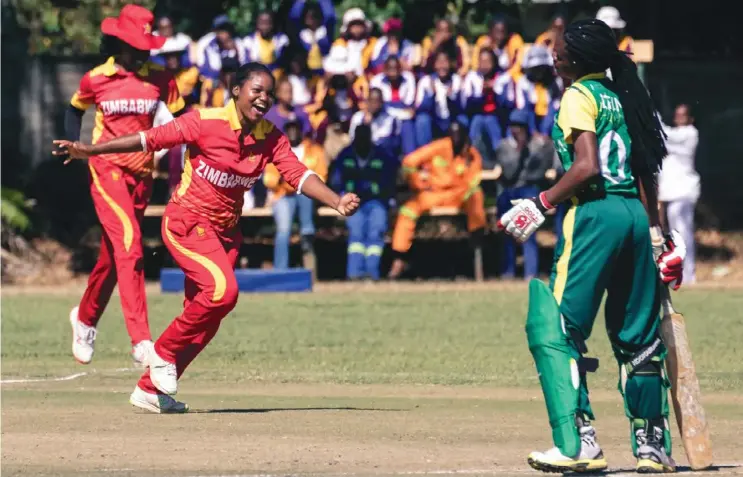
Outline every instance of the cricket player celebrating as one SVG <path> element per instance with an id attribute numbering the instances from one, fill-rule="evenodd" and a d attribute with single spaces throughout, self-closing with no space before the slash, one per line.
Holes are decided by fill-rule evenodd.
<path id="1" fill-rule="evenodd" d="M 588 398 L 586 372 L 595 369 L 597 362 L 583 357 L 601 299 L 606 290 L 606 326 L 620 372 L 620 387 L 632 433 L 632 446 L 639 473 L 674 472 L 668 423 L 667 384 L 664 374 L 665 349 L 659 337 L 660 274 L 663 282 L 677 288 L 680 284 L 684 248 L 677 234 L 668 237 L 656 269 L 649 227 L 659 225 L 653 177 L 666 153 L 661 129 L 648 94 L 640 81 L 634 63 L 618 49 L 611 29 L 599 20 L 573 22 L 557 40 L 553 54 L 556 69 L 562 77 L 573 82 L 564 94 L 552 136 L 566 174 L 552 187 L 534 198 L 518 202 L 501 218 L 501 226 L 518 240 L 525 241 L 544 221 L 544 213 L 562 201 L 571 200 L 556 250 L 549 290 L 541 281 L 531 281 L 526 329 L 529 346 L 537 367 L 556 448 L 529 454 L 528 461 L 533 468 L 547 472 L 598 471 L 608 467 L 589 420 L 594 418 Z M 613 80 L 606 78 L 605 70 L 610 69 Z"/>
<path id="2" fill-rule="evenodd" d="M 152 191 L 153 150 L 91 156 L 89 161 L 91 194 L 103 231 L 99 256 L 79 305 L 70 312 L 73 334 L 72 354 L 80 364 L 89 364 L 93 356 L 97 325 L 118 282 L 123 314 L 133 347 L 132 354 L 136 363 L 143 364 L 152 348 L 144 284 L 143 255 L 140 225 Z M 84 75 L 65 115 L 66 138 L 74 141 L 79 138 L 83 114 L 86 109 L 95 104 L 96 114 L 92 142 L 97 143 L 122 135 L 145 130 L 152 127 L 158 105 L 163 102 L 172 114 L 181 110 L 185 105 L 171 73 L 148 61 L 150 50 L 161 48 L 166 38 L 151 35 L 151 28 L 154 16 L 149 10 L 137 5 L 125 5 L 117 18 L 105 18 L 100 28 L 117 52 L 104 63 L 94 68 Z"/>
<path id="3" fill-rule="evenodd" d="M 82 158 L 99 154 L 144 152 L 188 144 L 187 157 L 181 183 L 167 207 L 162 222 L 162 235 L 167 248 L 186 275 L 184 310 L 163 333 L 155 344 L 146 370 L 130 398 L 130 404 L 156 413 L 187 412 L 188 406 L 172 398 L 177 392 L 178 378 L 215 335 L 223 318 L 236 306 L 238 287 L 233 270 L 242 240 L 238 226 L 244 195 L 259 179 L 268 163 L 274 164 L 285 181 L 297 191 L 332 207 L 344 216 L 352 215 L 359 206 L 359 198 L 354 194 L 337 195 L 299 161 L 292 151 L 288 140 L 273 124 L 262 118 L 274 102 L 274 79 L 267 67 L 258 63 L 248 63 L 238 68 L 231 92 L 234 98 L 225 107 L 192 111 L 160 127 L 91 145 L 67 141 L 55 141 L 59 154 L 69 154 L 71 158 Z"/>

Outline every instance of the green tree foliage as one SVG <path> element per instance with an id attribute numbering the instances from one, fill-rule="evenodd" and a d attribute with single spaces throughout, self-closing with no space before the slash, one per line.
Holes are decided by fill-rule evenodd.
<path id="1" fill-rule="evenodd" d="M 116 16 L 124 5 L 132 3 L 141 5 L 153 10 L 158 15 L 168 14 L 172 16 L 178 29 L 198 38 L 210 28 L 212 19 L 218 14 L 226 13 L 234 24 L 239 34 L 243 35 L 253 30 L 257 14 L 264 9 L 285 16 L 291 3 L 286 0 L 112 0 L 9 0 L 14 9 L 19 26 L 28 32 L 28 54 L 50 54 L 64 56 L 98 53 L 100 48 L 100 23 L 107 16 Z M 473 38 L 485 32 L 487 21 L 493 9 L 493 2 L 482 2 L 471 3 L 467 0 L 439 0 L 433 1 L 411 0 L 335 0 L 339 28 L 342 14 L 351 7 L 363 8 L 370 20 L 381 26 L 387 18 L 396 17 L 406 20 L 406 31 L 410 31 L 413 37 L 419 37 L 427 33 L 435 18 L 448 17 L 458 23 L 466 36 Z M 280 17 L 277 22 L 283 23 Z"/>
<path id="2" fill-rule="evenodd" d="M 75 1 L 31 0 L 14 0 L 14 4 L 19 25 L 27 30 L 29 35 L 29 54 L 75 55 L 84 54 L 94 54 L 99 52 L 101 36 L 100 25 L 104 18 L 117 15 L 122 7 L 127 4 L 138 4 L 151 9 L 155 6 L 155 0 L 79 0 Z"/>
<path id="3" fill-rule="evenodd" d="M 13 189 L 5 188 L 0 189 L 0 212 L 3 224 L 8 226 L 20 232 L 27 231 L 32 224 L 26 210 L 25 198 L 22 192 Z"/>

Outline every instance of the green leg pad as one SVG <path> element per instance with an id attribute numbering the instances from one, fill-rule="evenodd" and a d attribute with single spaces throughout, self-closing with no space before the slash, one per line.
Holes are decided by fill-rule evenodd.
<path id="1" fill-rule="evenodd" d="M 575 421 L 575 417 L 579 407 L 579 391 L 581 387 L 581 379 L 578 368 L 580 354 L 568 339 L 557 303 L 554 298 L 550 289 L 541 281 L 534 279 L 529 283 L 529 306 L 526 327 L 526 332 L 530 351 L 534 359 L 545 400 L 554 442 L 563 454 L 570 457 L 577 456 L 580 451 L 581 445 Z M 587 393 L 584 397 L 587 403 Z"/>
<path id="2" fill-rule="evenodd" d="M 654 357 L 651 363 L 643 369 L 628 377 L 625 365 L 620 362 L 620 378 L 619 389 L 623 396 L 624 400 L 625 413 L 630 421 L 631 441 L 632 449 L 635 456 L 637 455 L 637 443 L 635 439 L 635 431 L 645 426 L 647 420 L 664 420 L 664 444 L 667 454 L 671 456 L 671 442 L 670 427 L 668 422 L 669 408 L 667 396 L 670 383 L 665 377 L 663 370 L 665 352 L 658 356 Z"/>

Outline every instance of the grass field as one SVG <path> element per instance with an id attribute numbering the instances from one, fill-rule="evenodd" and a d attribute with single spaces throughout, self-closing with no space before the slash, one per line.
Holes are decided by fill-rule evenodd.
<path id="1" fill-rule="evenodd" d="M 75 364 L 70 355 L 68 312 L 79 298 L 79 293 L 2 294 L 2 475 L 245 475 L 266 474 L 387 475 L 435 473 L 519 475 L 530 472 L 524 461 L 528 451 L 550 446 L 546 415 L 524 333 L 526 287 L 516 285 L 452 286 L 408 286 L 402 291 L 392 286 L 339 286 L 305 295 L 243 295 L 234 313 L 225 320 L 218 336 L 183 377 L 178 396 L 198 412 L 180 416 L 158 416 L 135 412 L 126 402 L 139 373 L 131 368 L 128 339 L 116 297 L 100 324 L 95 360 L 88 368 Z M 743 473 L 738 449 L 743 425 L 743 292 L 739 290 L 690 289 L 675 295 L 678 309 L 685 313 L 711 424 L 720 474 Z M 627 424 L 616 388 L 617 370 L 599 317 L 589 344 L 590 354 L 601 358 L 599 373 L 589 376 L 600 440 L 613 469 L 618 472 L 632 468 Z M 158 334 L 180 310 L 181 297 L 150 293 L 148 298 L 153 333 Z M 684 465 L 683 450 L 676 444 L 674 457 Z"/>

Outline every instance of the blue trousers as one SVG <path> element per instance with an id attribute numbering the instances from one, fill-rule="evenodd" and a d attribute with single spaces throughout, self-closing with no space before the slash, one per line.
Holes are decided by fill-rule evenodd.
<path id="1" fill-rule="evenodd" d="M 408 120 L 403 120 L 401 123 L 401 146 L 403 155 L 406 155 L 412 152 L 416 149 L 416 135 L 415 122 L 412 118 Z"/>
<path id="2" fill-rule="evenodd" d="M 534 186 L 525 186 L 521 187 L 509 188 L 504 189 L 497 200 L 497 205 L 499 216 L 509 210 L 512 206 L 511 202 L 512 200 L 536 197 L 539 193 L 538 187 Z M 529 278 L 536 277 L 538 273 L 538 247 L 535 233 L 523 244 L 524 264 L 524 272 L 525 278 Z M 501 263 L 501 274 L 503 278 L 512 278 L 515 276 L 516 258 L 516 242 L 510 237 L 506 235 L 504 241 L 503 255 Z"/>
<path id="3" fill-rule="evenodd" d="M 295 194 L 282 197 L 273 203 L 273 213 L 276 224 L 276 232 L 274 246 L 274 268 L 279 269 L 285 269 L 289 268 L 289 245 L 293 220 L 297 209 L 299 209 L 300 234 L 303 236 L 310 235 L 314 235 L 315 231 L 313 220 L 313 203 L 311 199 L 303 195 Z"/>
<path id="4" fill-rule="evenodd" d="M 415 135 L 417 147 L 421 147 L 430 143 L 436 137 L 441 137 L 446 134 L 452 119 L 453 118 L 439 118 L 429 113 L 420 112 L 416 114 L 415 121 Z"/>
<path id="5" fill-rule="evenodd" d="M 492 156 L 502 137 L 502 131 L 499 119 L 495 114 L 479 114 L 472 117 L 470 125 L 470 138 L 473 144 L 480 145 L 480 152 L 484 159 Z"/>
<path id="6" fill-rule="evenodd" d="M 349 234 L 347 266 L 347 275 L 348 279 L 368 277 L 377 281 L 380 277 L 380 263 L 384 245 L 384 239 L 388 226 L 387 207 L 379 200 L 371 200 L 363 202 L 356 214 L 345 219 Z"/>

